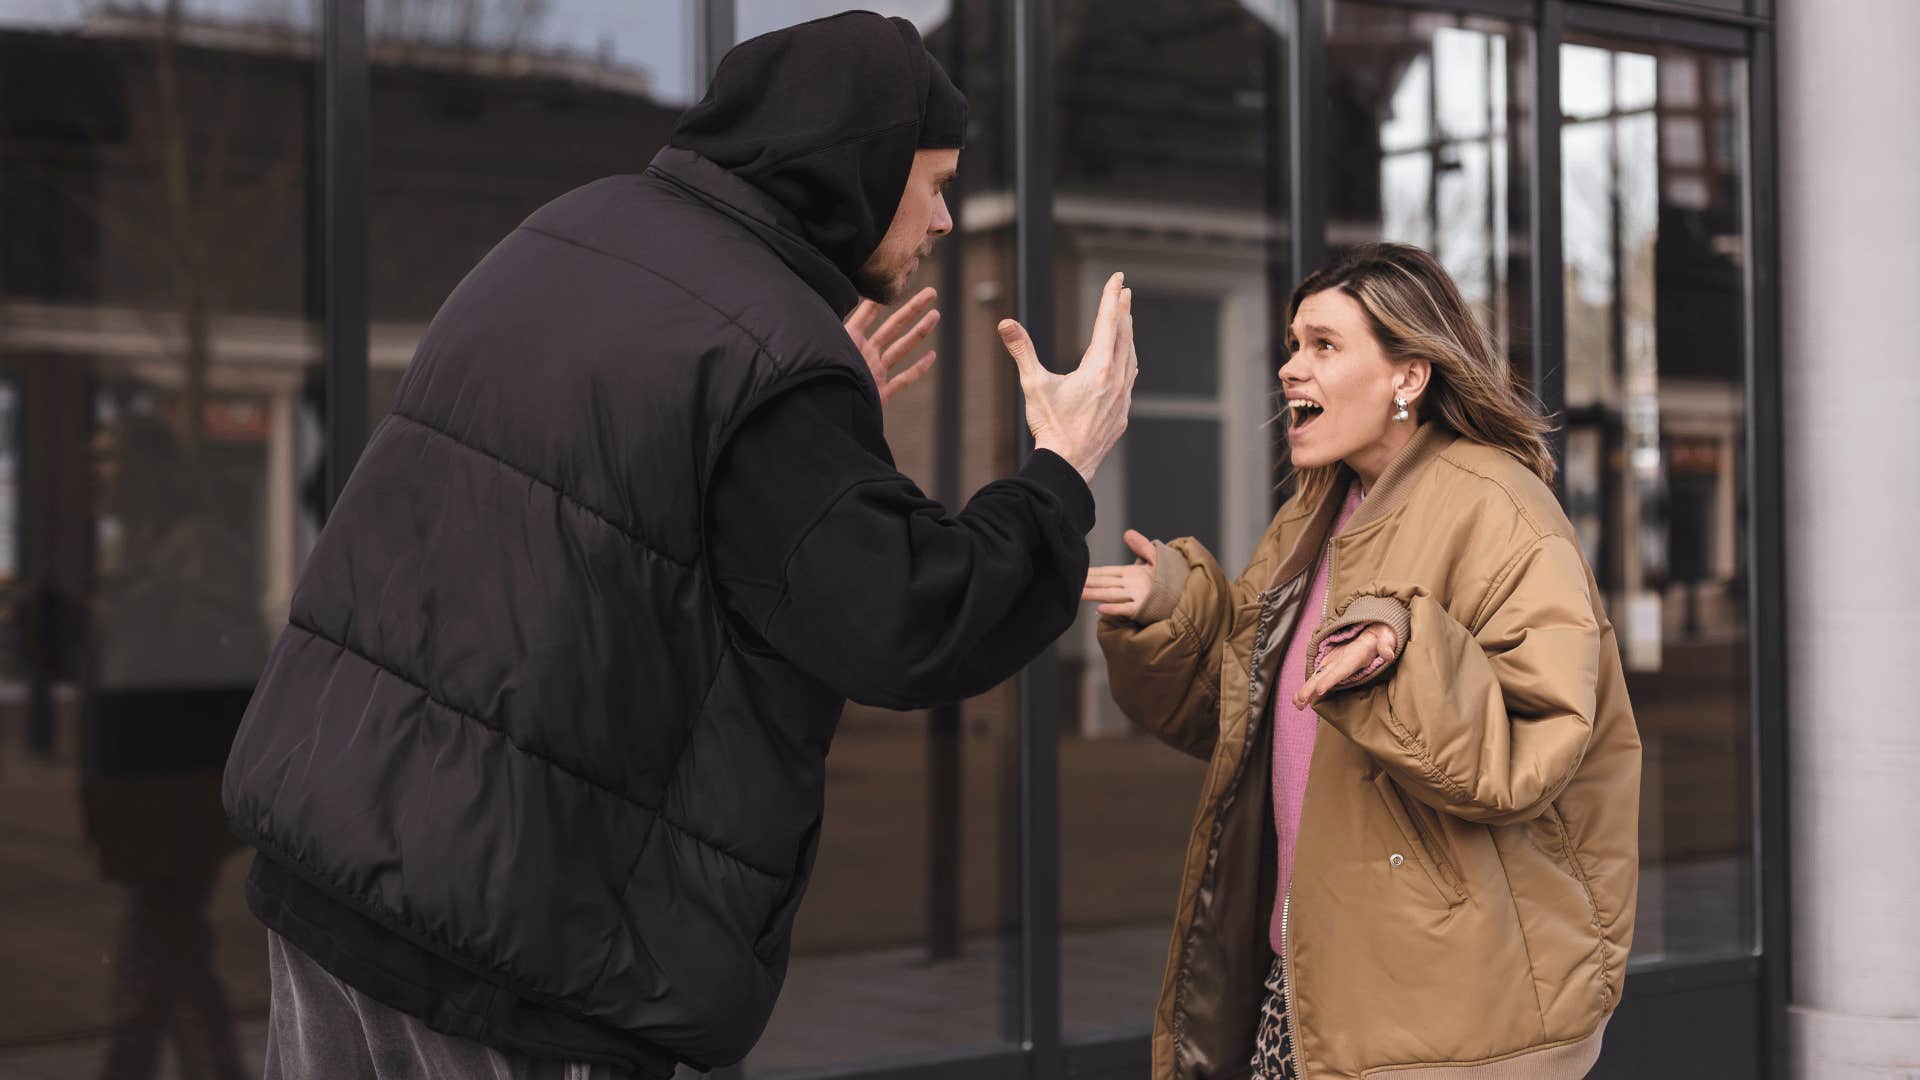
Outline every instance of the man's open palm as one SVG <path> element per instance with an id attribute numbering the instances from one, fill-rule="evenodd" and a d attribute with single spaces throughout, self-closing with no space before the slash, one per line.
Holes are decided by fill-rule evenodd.
<path id="1" fill-rule="evenodd" d="M 1028 424 L 1038 449 L 1053 450 L 1090 480 L 1126 429 L 1138 363 L 1134 345 L 1130 289 L 1125 288 L 1123 275 L 1115 272 L 1106 283 L 1088 345 L 1078 369 L 1059 375 L 1045 368 L 1027 331 L 1016 321 L 1008 318 L 999 324 L 1000 337 L 1018 366 Z"/>
<path id="2" fill-rule="evenodd" d="M 894 395 L 920 379 L 933 366 L 937 354 L 931 350 L 906 369 L 895 374 L 895 369 L 923 344 L 938 324 L 941 313 L 934 307 L 938 292 L 932 287 L 926 287 L 904 304 L 874 331 L 870 329 L 884 307 L 871 300 L 863 300 L 844 323 L 849 336 L 861 353 L 873 377 L 883 404 L 891 400 Z"/>

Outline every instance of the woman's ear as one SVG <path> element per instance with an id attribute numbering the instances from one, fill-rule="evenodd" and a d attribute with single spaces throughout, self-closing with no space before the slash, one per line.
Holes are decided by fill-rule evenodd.
<path id="1" fill-rule="evenodd" d="M 1395 382 L 1396 395 L 1407 399 L 1410 403 L 1418 401 L 1428 386 L 1431 374 L 1431 366 L 1429 361 L 1418 357 L 1407 362 L 1398 375 Z"/>

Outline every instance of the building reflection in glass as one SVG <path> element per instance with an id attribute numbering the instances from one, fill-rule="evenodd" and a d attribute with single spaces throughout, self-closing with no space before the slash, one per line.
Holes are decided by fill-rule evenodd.
<path id="1" fill-rule="evenodd" d="M 1533 113 L 1531 30 L 1501 19 L 1342 1 L 1330 4 L 1328 56 L 1330 148 L 1333 160 L 1327 245 L 1333 250 L 1384 239 L 1422 246 L 1438 257 L 1524 377 L 1531 369 L 1528 236 L 1532 162 L 1526 149 Z"/>
<path id="2" fill-rule="evenodd" d="M 1068 362 L 1082 352 L 1101 284 L 1113 270 L 1124 270 L 1132 290 L 1141 367 L 1128 434 L 1094 479 L 1100 519 L 1089 541 L 1094 563 L 1131 562 L 1120 536 L 1129 527 L 1163 540 L 1192 534 L 1234 574 L 1245 566 L 1277 503 L 1274 404 L 1284 304 L 1293 279 L 1287 263 L 1286 4 L 1221 0 L 1182 4 L 1130 1 L 1061 3 L 1056 42 L 1055 260 L 1057 355 Z M 1065 1007 L 1068 1033 L 1141 1026 L 1150 1017 L 1159 990 L 1179 872 L 1204 766 L 1133 727 L 1112 701 L 1090 609 L 1059 645 Z"/>
<path id="3" fill-rule="evenodd" d="M 318 244 L 323 193 L 316 188 L 317 3 L 301 0 L 238 4 L 220 0 L 0 0 L 0 519 L 0 901 L 14 923 L 0 950 L 0 1075 L 241 1077 L 258 1073 L 268 996 L 264 933 L 244 907 L 246 860 L 225 827 L 218 791 L 227 750 L 317 527 L 322 442 Z M 691 92 L 691 27 L 621 0 L 390 0 L 367 5 L 375 119 L 372 187 L 375 398 L 389 393 L 426 318 L 484 250 L 544 201 L 589 178 L 642 169 Z"/>
<path id="4" fill-rule="evenodd" d="M 245 1075 L 258 1067 L 267 967 L 218 807 L 218 768 L 316 528 L 319 358 L 314 2 L 0 0 L 0 764 L 0 902 L 16 922 L 1 948 L 0 1066 L 51 1075 Z M 1622 636 L 1647 747 L 1640 960 L 1743 952 L 1751 945 L 1744 461 L 1743 62 L 1709 53 L 1580 38 L 1562 51 L 1568 503 Z M 1135 289 L 1143 367 L 1132 434 L 1101 474 L 1096 560 L 1122 559 L 1119 529 L 1200 536 L 1237 572 L 1272 512 L 1278 473 L 1269 416 L 1281 308 L 1289 291 L 1285 0 L 1059 0 L 1056 30 L 1056 357 L 1078 356 L 1099 280 L 1124 267 Z M 697 88 L 690 7 L 611 0 L 371 0 L 372 413 L 382 414 L 424 324 L 465 270 L 534 207 L 581 181 L 642 168 Z M 797 935 L 792 987 L 749 1071 L 771 1071 L 1002 1040 L 1008 966 L 996 948 L 1014 924 L 1018 702 L 1010 686 L 930 718 L 852 709 L 842 730 L 818 878 Z M 1530 367 L 1531 32 L 1498 19 L 1336 0 L 1329 8 L 1329 247 L 1388 237 L 1435 248 L 1524 374 Z M 1152 1003 L 1200 766 L 1133 730 L 1110 704 L 1089 623 L 1059 646 L 1066 1008 L 1070 1032 L 1142 1028 Z M 943 372 L 889 409 L 898 462 L 927 487 L 965 494 L 1013 468 L 1015 386 L 992 326 L 1015 302 L 1005 4 L 906 0 L 886 10 L 914 18 L 973 99 L 975 125 L 957 193 L 961 231 L 923 273 L 944 292 Z M 743 0 L 735 12 L 743 35 L 828 11 Z M 958 424 L 962 451 L 944 476 L 934 432 Z"/>
<path id="5" fill-rule="evenodd" d="M 1563 205 L 1567 331 L 1565 498 L 1616 625 L 1645 746 L 1642 816 L 1643 878 L 1636 956 L 1642 961 L 1747 951 L 1753 940 L 1746 538 L 1743 443 L 1745 429 L 1744 244 L 1744 61 L 1709 53 L 1584 38 L 1562 47 Z"/>
<path id="6" fill-rule="evenodd" d="M 243 22 L 212 3 L 0 5 L 0 221 L 0 439 L 0 601 L 5 637 L 0 656 L 0 874 L 21 932 L 0 937 L 0 968 L 14 974 L 0 989 L 0 1059 L 57 1075 L 242 1077 L 258 1068 L 247 1025 L 265 1014 L 264 941 L 240 901 L 238 845 L 226 831 L 218 794 L 227 747 L 288 601 L 301 553 L 300 483 L 315 441 L 298 414 L 319 340 L 309 303 L 310 127 L 316 83 L 309 9 L 267 5 Z"/>

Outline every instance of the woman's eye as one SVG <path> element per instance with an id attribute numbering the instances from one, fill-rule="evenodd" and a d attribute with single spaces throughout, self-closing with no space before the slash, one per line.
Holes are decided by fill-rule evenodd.
<path id="1" fill-rule="evenodd" d="M 1334 348 L 1330 341 L 1322 340 L 1317 343 L 1322 350 Z"/>

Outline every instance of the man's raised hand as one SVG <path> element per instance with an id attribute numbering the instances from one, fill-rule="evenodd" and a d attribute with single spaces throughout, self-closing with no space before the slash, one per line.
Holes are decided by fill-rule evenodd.
<path id="1" fill-rule="evenodd" d="M 1002 320 L 998 333 L 1018 366 L 1028 423 L 1038 449 L 1053 451 L 1074 467 L 1089 482 L 1126 429 L 1138 363 L 1134 345 L 1130 289 L 1125 288 L 1123 273 L 1114 273 L 1106 283 L 1087 349 L 1077 370 L 1063 375 L 1050 372 L 1042 363 L 1026 330 L 1015 319 Z"/>

